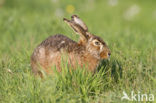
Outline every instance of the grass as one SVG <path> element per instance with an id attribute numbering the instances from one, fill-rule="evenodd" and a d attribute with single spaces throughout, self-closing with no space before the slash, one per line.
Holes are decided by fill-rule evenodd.
<path id="1" fill-rule="evenodd" d="M 113 6 L 109 5 L 107 1 L 98 0 L 100 1 L 90 0 L 68 1 L 46 0 L 0 0 L 0 7 L 0 103 L 56 103 L 86 103 L 84 102 L 95 103 L 99 102 L 104 103 L 117 103 L 138 102 L 136 101 L 126 101 L 128 100 L 121 101 L 122 93 L 124 90 L 129 96 L 133 90 L 136 94 L 139 90 L 143 94 L 153 94 L 156 96 L 156 37 L 156 18 L 155 14 L 156 12 L 155 1 L 153 0 L 146 1 L 146 0 L 139 1 L 135 0 L 127 1 L 119 0 L 117 5 Z M 79 68 L 76 70 L 69 72 L 67 67 L 63 67 L 63 72 L 59 73 L 56 72 L 52 77 L 47 75 L 44 79 L 36 78 L 31 72 L 30 61 L 30 57 L 34 49 L 38 44 L 49 36 L 59 33 L 66 35 L 74 40 L 78 40 L 78 36 L 62 21 L 62 17 L 69 17 L 73 14 L 77 14 L 85 21 L 89 28 L 90 32 L 94 33 L 102 38 L 107 42 L 112 53 L 110 61 L 103 61 L 101 66 L 99 67 L 99 71 L 94 76 L 90 73 L 86 73 L 85 68 Z M 134 8 L 138 13 L 131 17 L 129 12 L 130 8 Z M 127 11 L 129 15 L 126 16 Z"/>

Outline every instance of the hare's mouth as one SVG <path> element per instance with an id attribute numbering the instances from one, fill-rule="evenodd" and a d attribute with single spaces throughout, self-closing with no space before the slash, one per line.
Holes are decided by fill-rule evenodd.
<path id="1" fill-rule="evenodd" d="M 102 59 L 110 59 L 110 55 L 112 54 L 109 53 L 104 52 L 100 53 L 101 60 Z"/>

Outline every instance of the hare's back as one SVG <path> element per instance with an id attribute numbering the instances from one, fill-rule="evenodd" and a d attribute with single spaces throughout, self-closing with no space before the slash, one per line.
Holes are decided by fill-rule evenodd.
<path id="1" fill-rule="evenodd" d="M 58 35 L 51 36 L 49 37 L 45 40 L 38 46 L 43 47 L 47 49 L 49 49 L 55 51 L 60 51 L 60 49 L 65 49 L 69 51 L 70 51 L 70 48 L 72 51 L 72 47 L 76 46 L 78 44 L 76 42 L 65 36 L 61 34 L 56 34 Z"/>
<path id="2" fill-rule="evenodd" d="M 76 42 L 65 36 L 60 34 L 56 34 L 58 35 L 51 36 L 49 37 L 45 40 L 39 45 L 37 47 L 34 51 L 31 57 L 31 64 L 33 72 L 35 73 L 39 72 L 38 71 L 37 67 L 38 68 L 37 64 L 39 63 L 42 67 L 47 68 L 52 65 L 54 65 L 58 66 L 59 69 L 59 64 L 61 60 L 61 57 L 62 51 L 68 53 L 73 52 L 74 50 L 73 48 L 77 47 L 78 44 Z"/>

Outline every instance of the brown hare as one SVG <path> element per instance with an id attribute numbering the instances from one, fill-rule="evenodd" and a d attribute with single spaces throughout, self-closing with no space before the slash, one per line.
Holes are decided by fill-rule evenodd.
<path id="1" fill-rule="evenodd" d="M 72 17 L 71 15 L 71 20 L 69 20 L 65 18 L 63 19 L 68 25 L 72 27 L 72 28 L 80 37 L 78 42 L 74 41 L 67 37 L 63 35 L 59 34 L 52 36 L 49 37 L 45 40 L 39 45 L 37 47 L 34 51 L 31 57 L 31 63 L 32 71 L 33 71 L 35 75 L 38 75 L 42 76 L 42 72 L 40 71 L 44 70 L 47 74 L 51 74 L 52 72 L 52 68 L 50 67 L 55 66 L 59 72 L 60 71 L 61 71 L 61 61 L 63 57 L 63 55 L 67 55 L 65 59 L 66 62 L 72 66 L 72 68 L 75 68 L 77 64 L 81 66 L 84 66 L 90 71 L 94 73 L 101 60 L 109 58 L 111 53 L 108 47 L 104 41 L 99 37 L 94 35 L 89 32 L 88 33 L 88 29 L 86 25 L 77 15 L 73 15 Z"/>

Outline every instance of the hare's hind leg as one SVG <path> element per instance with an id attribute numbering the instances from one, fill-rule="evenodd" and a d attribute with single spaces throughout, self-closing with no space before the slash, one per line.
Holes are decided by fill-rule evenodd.
<path id="1" fill-rule="evenodd" d="M 42 79 L 43 77 L 43 76 L 42 72 L 38 69 L 39 67 L 32 59 L 31 62 L 32 71 L 36 76 L 39 75 Z"/>

